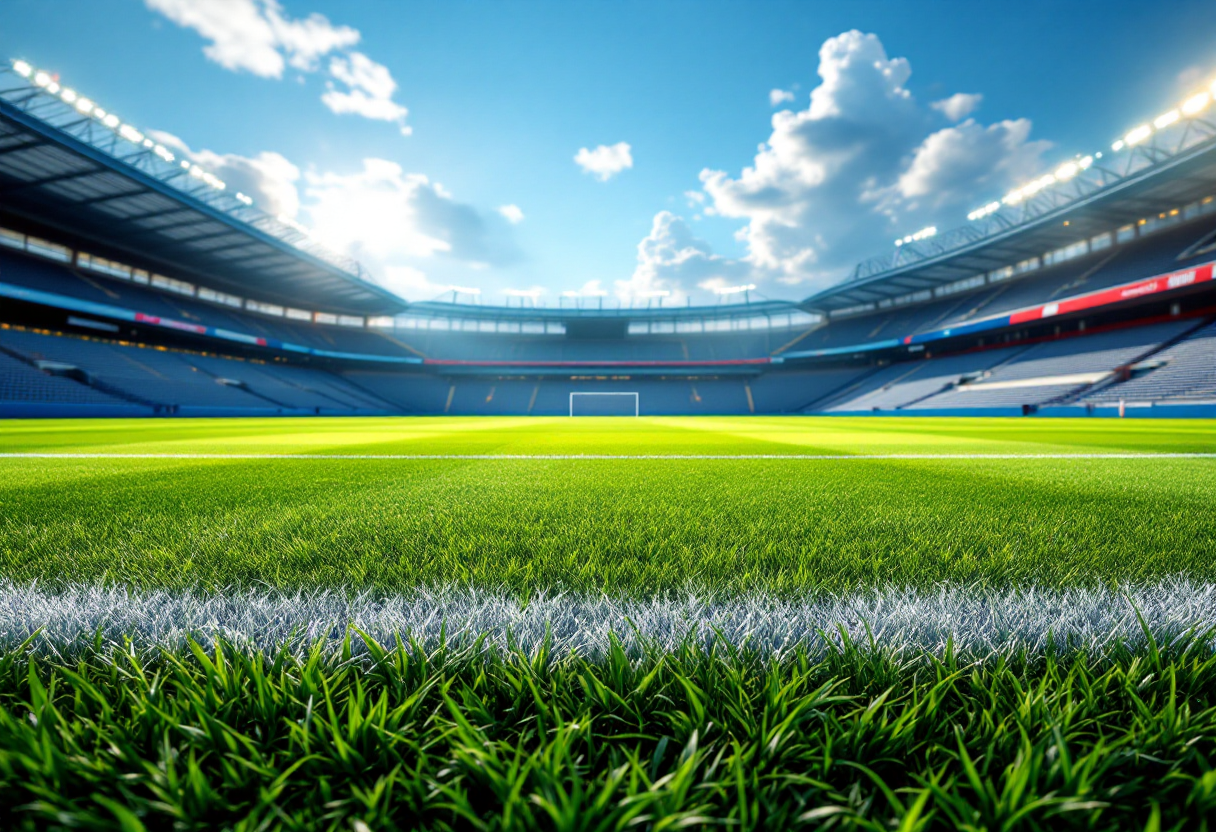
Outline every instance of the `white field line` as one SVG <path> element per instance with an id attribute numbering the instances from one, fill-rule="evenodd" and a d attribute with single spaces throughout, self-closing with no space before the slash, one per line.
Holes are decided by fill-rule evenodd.
<path id="1" fill-rule="evenodd" d="M 305 650 L 319 642 L 328 653 L 337 652 L 352 625 L 384 646 L 412 638 L 429 651 L 443 643 L 465 649 L 478 642 L 485 651 L 519 650 L 534 656 L 548 642 L 554 656 L 603 657 L 615 636 L 634 656 L 646 649 L 672 653 L 686 646 L 735 645 L 778 657 L 798 647 L 818 656 L 848 640 L 860 648 L 902 655 L 943 655 L 947 649 L 975 659 L 1022 652 L 1040 654 L 1051 646 L 1100 656 L 1118 645 L 1144 645 L 1146 629 L 1161 646 L 1201 634 L 1212 647 L 1216 620 L 1216 584 L 1169 578 L 1156 583 L 1136 586 L 1058 589 L 1034 587 L 995 589 L 946 585 L 920 590 L 892 586 L 837 595 L 784 599 L 762 593 L 718 600 L 689 590 L 649 599 L 573 593 L 540 594 L 524 601 L 504 591 L 463 588 L 421 588 L 405 594 L 382 596 L 326 590 L 291 592 L 262 588 L 213 591 L 166 591 L 80 585 L 57 591 L 0 581 L 0 649 L 12 649 L 32 637 L 31 649 L 61 656 L 90 649 L 95 642 L 148 652 L 185 648 L 188 637 L 207 645 L 219 637 L 255 650 Z M 363 650 L 360 638 L 352 633 L 354 649 Z"/>
<path id="2" fill-rule="evenodd" d="M 1028 459 L 1057 460 L 1216 459 L 1216 452 L 1189 452 L 1169 453 L 1150 452 L 1080 453 L 942 453 L 838 454 L 515 454 L 338 454 L 236 453 L 138 453 L 10 452 L 0 454 L 0 459 L 79 459 L 282 460 L 521 460 L 759 460 L 817 461 L 874 460 L 1009 460 Z"/>

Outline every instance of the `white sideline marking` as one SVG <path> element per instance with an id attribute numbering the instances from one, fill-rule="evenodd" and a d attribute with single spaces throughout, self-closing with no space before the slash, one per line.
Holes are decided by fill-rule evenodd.
<path id="1" fill-rule="evenodd" d="M 1011 453 L 937 454 L 898 453 L 886 454 L 566 454 L 301 454 L 245 453 L 218 454 L 208 453 L 108 453 L 0 452 L 1 459 L 147 459 L 218 460 L 521 460 L 780 460 L 816 461 L 857 460 L 1007 460 L 1030 459 L 1074 460 L 1197 459 L 1216 459 L 1216 452 L 1068 453 L 1015 454 Z"/>

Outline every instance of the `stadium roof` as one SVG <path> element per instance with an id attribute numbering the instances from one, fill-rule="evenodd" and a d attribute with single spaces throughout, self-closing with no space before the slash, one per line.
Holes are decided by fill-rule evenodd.
<path id="1" fill-rule="evenodd" d="M 74 91 L 63 87 L 51 76 L 17 60 L 11 68 L 0 68 L 0 207 L 3 211 L 92 242 L 102 254 L 124 251 L 140 263 L 207 286 L 276 303 L 360 314 L 389 314 L 405 309 L 405 302 L 366 279 L 359 263 L 326 250 L 283 217 L 276 219 L 253 207 L 249 198 L 232 192 L 213 175 L 187 162 Z"/>
<path id="2" fill-rule="evenodd" d="M 970 223 L 950 232 L 900 240 L 892 253 L 859 263 L 851 277 L 803 301 L 803 308 L 830 312 L 915 293 L 1011 265 L 1184 206 L 1216 192 L 1216 123 L 1196 114 L 1182 119 L 1172 110 L 1173 118 L 1154 131 L 1145 125 L 1115 144 L 1110 152 L 1081 158 L 974 212 Z"/>
<path id="3" fill-rule="evenodd" d="M 673 320 L 714 320 L 734 318 L 746 318 L 784 314 L 802 311 L 794 301 L 763 300 L 744 303 L 724 303 L 715 305 L 685 306 L 614 307 L 601 308 L 597 305 L 579 306 L 573 303 L 554 307 L 486 305 L 435 301 L 410 303 L 409 314 L 422 316 L 485 320 L 538 320 L 565 321 L 613 319 L 622 321 Z"/>

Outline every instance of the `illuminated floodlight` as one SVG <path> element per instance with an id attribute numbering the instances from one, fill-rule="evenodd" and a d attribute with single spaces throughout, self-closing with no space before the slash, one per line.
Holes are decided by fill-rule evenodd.
<path id="1" fill-rule="evenodd" d="M 1125 142 L 1121 139 L 1114 142 L 1111 147 L 1112 151 L 1117 152 L 1121 150 L 1125 147 Z"/>
<path id="2" fill-rule="evenodd" d="M 937 228 L 932 226 L 920 230 L 912 234 L 907 235 L 896 242 L 896 246 L 907 244 L 934 236 L 937 232 Z"/>
<path id="3" fill-rule="evenodd" d="M 145 148 L 150 149 L 154 147 L 154 142 L 150 139 L 144 137 L 142 143 Z"/>
<path id="4" fill-rule="evenodd" d="M 1085 156 L 1077 162 L 1078 167 L 1083 170 L 1085 170 L 1092 166 L 1095 156 Z M 1100 158 L 1101 154 L 1100 153 L 1096 155 Z"/>
<path id="5" fill-rule="evenodd" d="M 53 81 L 46 86 L 46 91 L 51 94 L 57 94 L 60 92 L 61 88 L 59 84 Z"/>
<path id="6" fill-rule="evenodd" d="M 1128 133 L 1124 138 L 1124 140 L 1128 146 L 1133 146 L 1141 142 L 1150 137 L 1152 133 L 1152 128 L 1146 124 L 1137 127 Z"/>
<path id="7" fill-rule="evenodd" d="M 118 129 L 119 135 L 135 144 L 139 144 L 143 142 L 145 138 L 143 134 L 130 125 L 124 124 Z"/>
<path id="8" fill-rule="evenodd" d="M 35 84 L 41 87 L 45 87 L 52 83 L 52 78 L 49 73 L 42 71 L 38 71 L 33 78 Z"/>
<path id="9" fill-rule="evenodd" d="M 175 156 L 166 148 L 160 144 L 156 144 L 152 151 L 163 160 L 167 162 L 172 162 L 175 160 Z"/>
<path id="10" fill-rule="evenodd" d="M 188 170 L 191 166 L 190 162 L 186 160 L 182 160 L 181 165 L 182 168 Z"/>
<path id="11" fill-rule="evenodd" d="M 60 99 L 67 103 L 72 104 L 77 100 L 78 96 L 76 92 L 69 88 L 64 88 L 60 93 Z"/>
<path id="12" fill-rule="evenodd" d="M 1078 164 L 1074 162 L 1068 162 L 1058 168 L 1054 174 L 1056 179 L 1061 181 L 1065 181 L 1072 178 L 1078 173 L 1080 169 Z"/>
<path id="13" fill-rule="evenodd" d="M 241 192 L 237 192 L 235 195 L 235 198 L 242 203 L 248 206 L 253 204 L 253 199 Z"/>
<path id="14" fill-rule="evenodd" d="M 23 77 L 29 78 L 33 72 L 33 68 L 28 62 L 21 60 L 13 60 L 12 63 L 13 68 L 17 73 Z"/>
<path id="15" fill-rule="evenodd" d="M 81 97 L 76 100 L 75 105 L 76 110 L 84 115 L 88 115 L 94 110 L 94 103 L 88 98 Z"/>
<path id="16" fill-rule="evenodd" d="M 738 286 L 726 287 L 714 287 L 712 291 L 716 294 L 722 296 L 743 293 L 756 289 L 756 284 L 747 284 Z"/>
<path id="17" fill-rule="evenodd" d="M 1161 115 L 1153 121 L 1153 125 L 1158 129 L 1162 129 L 1177 122 L 1180 118 L 1180 112 L 1176 108 Z"/>
<path id="18" fill-rule="evenodd" d="M 1208 107 L 1212 100 L 1211 95 L 1207 92 L 1202 92 L 1188 98 L 1181 106 L 1182 113 L 1188 116 L 1193 116 L 1198 114 Z"/>
<path id="19" fill-rule="evenodd" d="M 968 214 L 968 220 L 974 221 L 990 215 L 1000 209 L 1001 205 L 1001 201 L 993 201 L 973 211 Z"/>

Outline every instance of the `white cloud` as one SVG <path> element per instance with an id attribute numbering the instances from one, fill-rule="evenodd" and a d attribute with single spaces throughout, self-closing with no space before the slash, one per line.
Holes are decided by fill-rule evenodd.
<path id="1" fill-rule="evenodd" d="M 683 299 L 689 285 L 712 284 L 716 279 L 723 282 L 746 275 L 751 267 L 747 264 L 714 254 L 709 243 L 695 236 L 683 218 L 666 211 L 660 211 L 654 218 L 651 231 L 637 246 L 637 267 L 629 280 L 616 281 L 617 295 L 624 299 L 662 290 L 670 291 L 675 300 Z"/>
<path id="2" fill-rule="evenodd" d="M 261 77 L 281 78 L 286 62 L 301 70 L 314 70 L 317 58 L 336 50 L 353 46 L 361 39 L 358 30 L 345 26 L 334 26 L 322 15 L 314 14 L 303 20 L 287 19 L 278 0 L 144 0 L 149 8 L 162 14 L 180 26 L 192 29 L 209 42 L 204 48 L 204 55 L 229 70 L 250 72 Z"/>
<path id="3" fill-rule="evenodd" d="M 622 171 L 633 167 L 633 161 L 630 144 L 623 142 L 619 142 L 611 146 L 599 145 L 593 151 L 585 147 L 581 148 L 575 156 L 574 161 L 582 168 L 584 172 L 592 174 L 601 181 L 606 181 Z"/>
<path id="4" fill-rule="evenodd" d="M 971 121 L 934 132 L 934 112 L 914 98 L 906 86 L 912 71 L 906 59 L 889 57 L 878 37 L 853 30 L 827 40 L 820 49 L 818 72 L 822 82 L 811 92 L 810 107 L 801 111 L 783 110 L 773 114 L 771 135 L 760 146 L 751 164 L 735 175 L 719 170 L 704 169 L 699 176 L 708 201 L 706 213 L 745 221 L 735 236 L 746 248 L 752 280 L 789 284 L 834 282 L 860 259 L 888 250 L 892 238 L 925 225 L 948 227 L 961 223 L 966 212 L 1038 168 L 1047 144 L 1029 140 L 1030 123 L 1022 119 L 984 126 Z"/>
<path id="5" fill-rule="evenodd" d="M 497 210 L 500 215 L 513 225 L 521 223 L 525 218 L 523 211 L 516 204 L 507 204 L 498 207 Z"/>
<path id="6" fill-rule="evenodd" d="M 411 129 L 403 124 L 408 109 L 392 100 L 398 86 L 388 69 L 360 52 L 348 51 L 360 41 L 361 33 L 352 27 L 333 25 L 324 15 L 314 14 L 302 19 L 288 18 L 279 0 L 145 0 L 147 6 L 180 26 L 194 30 L 208 42 L 203 51 L 207 58 L 232 71 L 245 71 L 261 77 L 279 79 L 288 65 L 302 72 L 315 72 L 322 57 L 333 55 L 327 67 L 331 79 L 321 100 L 332 111 L 339 114 L 354 114 L 374 120 L 398 123 L 403 134 L 409 135 Z M 346 90 L 335 88 L 334 80 L 346 86 Z"/>
<path id="7" fill-rule="evenodd" d="M 947 98 L 931 103 L 931 107 L 944 115 L 951 121 L 960 121 L 975 111 L 981 105 L 983 98 L 982 94 L 957 93 Z"/>
<path id="8" fill-rule="evenodd" d="M 234 154 L 221 154 L 208 150 L 193 151 L 177 136 L 162 131 L 150 130 L 148 135 L 168 147 L 172 148 L 217 176 L 225 182 L 230 192 L 241 192 L 251 197 L 257 207 L 273 215 L 284 215 L 294 218 L 298 213 L 300 201 L 297 185 L 301 175 L 300 169 L 280 154 L 268 150 L 251 157 L 245 157 Z"/>
<path id="9" fill-rule="evenodd" d="M 777 107 L 785 103 L 794 102 L 795 96 L 791 90 L 775 89 L 770 90 L 769 95 L 770 106 Z"/>
<path id="10" fill-rule="evenodd" d="M 388 69 L 359 52 L 353 52 L 347 57 L 333 57 L 329 64 L 330 76 L 347 86 L 347 91 L 340 91 L 330 82 L 329 88 L 322 97 L 323 103 L 335 114 L 352 113 L 373 120 L 399 122 L 408 136 L 408 129 L 402 123 L 408 113 L 408 109 L 392 101 L 397 85 Z"/>
<path id="11" fill-rule="evenodd" d="M 1028 140 L 1032 124 L 1026 119 L 1001 121 L 985 127 L 968 118 L 964 123 L 930 134 L 915 150 L 911 162 L 896 183 L 895 190 L 907 209 L 934 208 L 977 201 L 977 194 L 1000 192 L 1009 182 L 1028 179 L 1038 171 L 1042 154 L 1050 147 L 1048 142 Z"/>
<path id="12" fill-rule="evenodd" d="M 304 207 L 319 238 L 334 248 L 368 261 L 375 271 L 378 265 L 396 263 L 404 259 L 440 256 L 476 267 L 509 265 L 521 258 L 504 220 L 483 214 L 472 206 L 458 201 L 441 186 L 422 174 L 405 173 L 399 164 L 381 159 L 364 159 L 362 170 L 349 174 L 308 172 L 305 176 Z"/>

